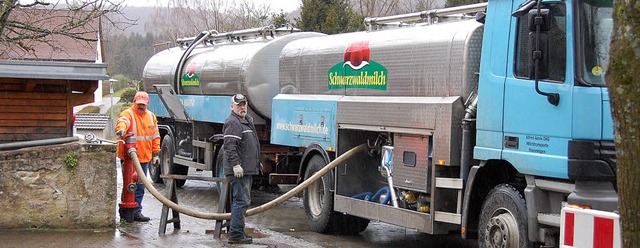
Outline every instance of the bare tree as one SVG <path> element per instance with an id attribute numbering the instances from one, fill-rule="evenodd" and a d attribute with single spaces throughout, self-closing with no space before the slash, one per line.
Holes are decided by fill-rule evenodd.
<path id="1" fill-rule="evenodd" d="M 100 38 L 96 36 L 101 20 L 110 25 L 123 27 L 134 24 L 133 20 L 117 21 L 112 20 L 109 15 L 114 14 L 122 15 L 120 3 L 114 3 L 110 0 L 78 0 L 67 2 L 64 8 L 41 0 L 31 1 L 27 4 L 23 4 L 18 0 L 0 0 L 1 9 L 0 14 L 0 52 L 6 52 L 6 50 L 20 50 L 24 52 L 32 51 L 34 46 L 40 42 L 48 45 L 55 50 L 57 45 L 53 41 L 52 36 L 64 36 L 77 41 L 94 42 Z M 89 28 L 86 26 L 94 26 Z"/>
<path id="2" fill-rule="evenodd" d="M 265 4 L 260 5 L 256 5 L 253 1 L 245 0 L 241 0 L 235 7 L 235 11 L 230 12 L 236 22 L 235 23 L 235 29 L 243 29 L 264 26 L 268 25 L 269 17 L 271 10 L 269 5 Z"/>
<path id="3" fill-rule="evenodd" d="M 205 30 L 215 30 L 222 33 L 234 30 L 264 26 L 269 24 L 269 18 L 271 10 L 269 5 L 257 5 L 251 1 L 245 0 L 237 1 L 227 0 L 171 0 L 168 5 L 156 9 L 149 22 L 146 27 L 146 30 L 152 32 L 158 36 L 158 40 L 168 42 L 173 42 L 176 38 L 194 36 Z"/>
<path id="4" fill-rule="evenodd" d="M 385 16 L 399 14 L 400 11 L 399 6 L 400 0 L 352 0 L 351 4 L 353 8 L 357 13 L 362 15 L 371 17 L 376 16 Z"/>
<path id="5" fill-rule="evenodd" d="M 354 10 L 357 13 L 364 16 L 373 17 L 396 15 L 439 8 L 438 0 L 352 0 L 351 5 Z"/>
<path id="6" fill-rule="evenodd" d="M 435 9 L 440 8 L 444 7 L 443 6 L 439 4 L 437 0 L 405 0 L 404 2 L 406 3 L 405 6 L 409 7 L 415 11 L 422 11 Z"/>

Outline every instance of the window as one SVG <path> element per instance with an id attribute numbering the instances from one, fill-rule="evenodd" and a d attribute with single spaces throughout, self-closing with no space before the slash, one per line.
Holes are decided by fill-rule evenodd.
<path id="1" fill-rule="evenodd" d="M 548 38 L 547 54 L 543 52 L 543 56 L 548 55 L 548 73 L 547 77 L 539 77 L 540 80 L 544 79 L 552 81 L 564 82 L 565 79 L 566 63 L 566 8 L 563 2 L 555 2 L 553 3 L 543 3 L 542 9 L 549 9 L 549 18 L 550 30 L 547 32 Z M 528 15 L 524 15 L 518 19 L 515 61 L 515 73 L 516 77 L 533 79 L 534 63 L 532 56 L 532 49 L 535 44 L 535 31 L 530 31 Z M 538 11 L 535 7 L 532 11 Z"/>
<path id="2" fill-rule="evenodd" d="M 583 1 L 578 11 L 580 17 L 579 21 L 578 50 L 582 52 L 577 57 L 577 75 L 583 82 L 589 85 L 602 86 L 606 86 L 605 77 L 609 62 L 610 39 L 613 26 L 613 21 L 612 16 L 613 10 L 611 1 Z"/>
<path id="3" fill-rule="evenodd" d="M 405 151 L 403 153 L 403 164 L 406 166 L 415 167 L 416 165 L 417 157 L 415 152 Z"/>

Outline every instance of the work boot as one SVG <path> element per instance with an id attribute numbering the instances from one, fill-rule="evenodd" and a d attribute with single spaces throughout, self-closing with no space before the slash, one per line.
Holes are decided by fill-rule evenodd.
<path id="1" fill-rule="evenodd" d="M 145 222 L 151 221 L 150 220 L 150 218 L 145 216 L 144 215 L 140 213 L 140 214 L 135 215 L 134 217 L 134 221 Z"/>
<path id="2" fill-rule="evenodd" d="M 230 237 L 228 240 L 228 243 L 231 244 L 251 244 L 252 242 L 252 237 L 248 235 L 244 234 L 241 238 L 234 238 Z"/>

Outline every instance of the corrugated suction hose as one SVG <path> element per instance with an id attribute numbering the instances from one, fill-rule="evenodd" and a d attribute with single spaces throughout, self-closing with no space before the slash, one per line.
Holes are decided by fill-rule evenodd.
<path id="1" fill-rule="evenodd" d="M 348 151 L 331 162 L 308 179 L 284 194 L 271 201 L 259 206 L 247 210 L 246 216 L 251 216 L 263 212 L 280 204 L 297 194 L 319 179 L 324 175 L 340 164 L 341 164 L 348 158 L 366 149 L 366 144 L 362 144 Z M 159 192 L 149 181 L 146 176 L 139 176 L 146 189 L 163 204 L 180 213 L 194 217 L 203 219 L 222 220 L 230 220 L 232 214 L 228 213 L 209 213 L 201 212 L 186 208 L 179 205 L 168 199 Z M 144 175 L 135 149 L 130 149 L 129 154 L 132 160 L 138 175 Z"/>

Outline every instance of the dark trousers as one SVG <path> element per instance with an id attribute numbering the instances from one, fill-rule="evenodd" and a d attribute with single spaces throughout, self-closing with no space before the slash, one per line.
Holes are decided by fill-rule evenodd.
<path id="1" fill-rule="evenodd" d="M 239 239 L 244 237 L 245 217 L 245 213 L 249 206 L 250 206 L 251 200 L 250 194 L 252 181 L 252 175 L 245 175 L 241 178 L 236 178 L 232 176 L 226 178 L 231 180 L 232 197 L 231 212 L 230 229 L 229 238 Z"/>
<path id="2" fill-rule="evenodd" d="M 138 215 L 142 213 L 142 201 L 144 196 L 145 190 L 145 189 L 144 185 L 140 182 L 141 178 L 137 183 L 137 187 L 135 193 L 135 200 L 138 204 L 138 208 L 134 211 L 134 215 Z M 149 163 L 141 163 L 141 166 L 145 174 L 145 178 L 148 172 L 148 167 Z M 139 178 L 142 175 L 138 175 Z"/>

